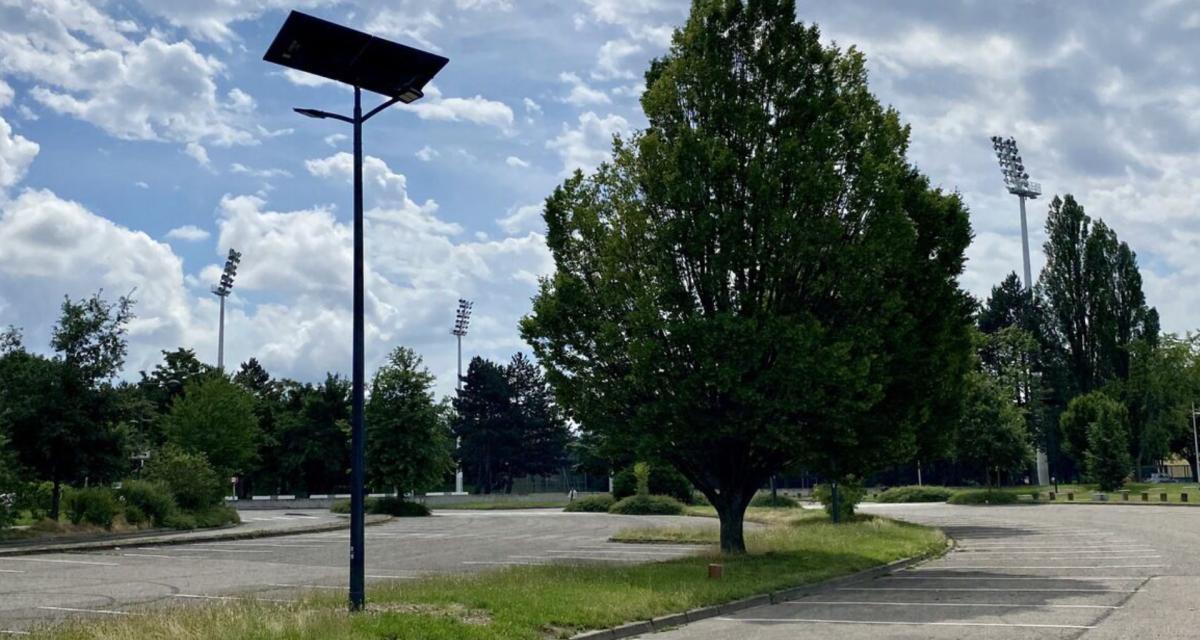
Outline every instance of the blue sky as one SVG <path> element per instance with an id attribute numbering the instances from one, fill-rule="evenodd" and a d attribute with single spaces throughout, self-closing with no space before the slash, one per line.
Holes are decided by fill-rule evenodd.
<path id="1" fill-rule="evenodd" d="M 32 348 L 44 349 L 62 294 L 79 297 L 101 288 L 111 296 L 137 288 L 139 318 L 131 328 L 130 376 L 156 363 L 158 350 L 186 346 L 215 361 L 216 299 L 208 292 L 230 245 L 245 253 L 227 320 L 227 360 L 258 357 L 272 373 L 315 381 L 328 370 L 349 370 L 349 129 L 338 122 L 307 120 L 290 112 L 295 105 L 346 111 L 352 97 L 343 87 L 306 80 L 260 60 L 290 7 L 446 55 L 452 61 L 413 108 L 390 110 L 369 122 L 366 136 L 369 288 L 369 368 L 395 345 L 413 346 L 425 357 L 445 393 L 453 386 L 454 346 L 449 330 L 458 296 L 476 299 L 476 317 L 464 350 L 500 359 L 524 348 L 514 328 L 549 263 L 538 205 L 567 172 L 603 161 L 610 137 L 643 126 L 638 100 L 646 62 L 663 52 L 689 5 L 684 0 L 298 0 L 124 0 L 0 0 L 0 323 L 22 326 Z M 1196 261 L 1200 202 L 1200 8 L 1189 2 L 798 2 L 798 18 L 819 24 L 827 38 L 867 53 L 873 90 L 913 125 L 911 157 L 938 185 L 963 192 L 977 233 L 963 285 L 979 296 L 1021 262 L 1015 201 L 1004 193 L 987 138 L 994 133 L 1016 136 L 1033 177 L 1050 193 L 1074 192 L 1092 215 L 1105 218 L 1140 255 L 1150 302 L 1160 307 L 1168 331 L 1192 330 L 1200 302 Z M 1030 206 L 1035 271 L 1039 269 L 1045 199 Z"/>

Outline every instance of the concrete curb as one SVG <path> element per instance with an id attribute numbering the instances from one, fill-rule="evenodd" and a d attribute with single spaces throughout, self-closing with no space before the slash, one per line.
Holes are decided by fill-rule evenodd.
<path id="1" fill-rule="evenodd" d="M 14 548 L 0 548 L 0 557 L 83 551 L 107 550 L 127 546 L 167 546 L 194 543 L 255 539 L 334 531 L 350 528 L 348 521 L 342 522 L 284 529 L 263 529 L 244 531 L 235 531 L 237 525 L 220 527 L 206 532 L 171 532 L 168 536 L 131 534 L 126 537 L 106 537 L 105 539 L 54 544 L 45 544 L 25 546 Z M 391 521 L 394 517 L 383 515 L 368 515 L 365 524 L 369 526 Z"/>
<path id="2" fill-rule="evenodd" d="M 943 549 L 895 561 L 891 563 L 826 581 L 757 595 L 721 604 L 694 609 L 681 613 L 671 614 L 645 621 L 630 622 L 614 628 L 589 631 L 572 636 L 569 640 L 619 640 L 647 633 L 653 633 L 706 619 L 735 613 L 755 607 L 781 603 L 807 596 L 819 594 L 851 583 L 873 579 L 944 555 L 955 548 L 954 539 L 948 539 L 948 543 Z"/>

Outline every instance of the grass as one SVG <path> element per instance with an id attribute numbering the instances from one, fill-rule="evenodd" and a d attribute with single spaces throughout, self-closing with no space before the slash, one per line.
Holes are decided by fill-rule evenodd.
<path id="1" fill-rule="evenodd" d="M 821 514 L 769 508 L 770 512 L 791 511 L 791 519 L 748 534 L 748 556 L 722 556 L 713 549 L 698 556 L 636 566 L 586 565 L 518 566 L 473 575 L 443 576 L 369 586 L 367 613 L 351 616 L 344 612 L 344 595 L 316 594 L 296 604 L 237 602 L 148 610 L 142 616 L 82 621 L 36 633 L 32 638 L 43 640 L 194 640 L 213 638 L 249 640 L 453 639 L 540 640 L 568 637 L 583 630 L 608 627 L 835 577 L 905 557 L 945 549 L 946 540 L 938 531 L 882 519 L 863 518 L 849 524 L 831 525 Z M 708 580 L 705 566 L 715 560 L 725 564 L 724 579 Z"/>

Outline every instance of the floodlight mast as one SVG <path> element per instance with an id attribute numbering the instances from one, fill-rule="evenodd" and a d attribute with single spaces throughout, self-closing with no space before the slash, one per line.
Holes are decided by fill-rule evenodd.
<path id="1" fill-rule="evenodd" d="M 455 322 L 451 334 L 457 337 L 458 357 L 458 370 L 456 390 L 461 392 L 463 379 L 462 370 L 462 340 L 468 331 L 473 302 L 460 297 Z M 462 468 L 460 463 L 456 466 L 455 481 L 455 494 L 464 494 L 464 481 Z M 460 438 L 456 440 L 456 449 L 459 445 L 461 440 Z"/>
<path id="2" fill-rule="evenodd" d="M 396 102 L 410 103 L 423 96 L 422 89 L 448 62 L 446 58 L 392 42 L 292 10 L 264 56 L 263 60 L 353 86 L 354 92 L 354 109 L 352 117 L 314 109 L 295 109 L 300 115 L 320 119 L 335 119 L 352 125 L 354 153 L 353 189 L 354 201 L 352 409 L 349 605 L 351 611 L 361 611 L 365 605 L 365 441 L 364 414 L 365 360 L 363 198 L 362 165 L 362 124 Z M 363 88 L 384 95 L 387 100 L 364 115 L 360 98 Z"/>
<path id="3" fill-rule="evenodd" d="M 1000 166 L 1005 187 L 1012 194 L 1018 196 L 1020 209 L 1021 240 L 1022 242 L 1024 286 L 1026 294 L 1032 298 L 1032 280 L 1026 209 L 1026 199 L 1033 200 L 1040 196 L 1042 192 L 1040 184 L 1030 180 L 1015 140 L 1010 137 L 992 136 L 991 141 Z M 1038 442 L 1036 449 L 1036 464 L 1038 485 L 1045 486 L 1050 484 L 1048 461 L 1043 443 Z"/>
<path id="4" fill-rule="evenodd" d="M 212 293 L 220 298 L 219 332 L 218 345 L 218 369 L 223 371 L 224 339 L 224 323 L 225 299 L 230 295 L 233 285 L 233 280 L 242 255 L 234 249 L 230 249 L 219 284 L 211 289 Z"/>

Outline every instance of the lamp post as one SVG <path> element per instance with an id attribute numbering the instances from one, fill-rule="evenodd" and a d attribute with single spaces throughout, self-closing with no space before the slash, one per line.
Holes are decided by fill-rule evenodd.
<path id="1" fill-rule="evenodd" d="M 386 40 L 292 10 L 264 56 L 263 60 L 353 86 L 354 92 L 353 116 L 347 116 L 315 109 L 294 109 L 299 114 L 314 118 L 338 120 L 352 125 L 354 153 L 353 189 L 354 207 L 352 406 L 351 513 L 349 604 L 351 611 L 359 611 L 365 606 L 364 483 L 365 474 L 364 391 L 364 269 L 362 155 L 362 124 L 394 103 L 411 103 L 423 96 L 422 89 L 449 61 L 445 58 Z M 364 114 L 361 103 L 362 89 L 386 96 L 385 101 Z"/>
<path id="2" fill-rule="evenodd" d="M 220 298 L 219 330 L 218 343 L 218 369 L 223 371 L 225 299 L 231 294 L 233 282 L 241 257 L 240 253 L 231 248 L 229 252 L 219 284 L 211 289 L 212 293 Z"/>
<path id="3" fill-rule="evenodd" d="M 1193 402 L 1191 416 L 1192 416 L 1193 436 L 1193 447 L 1194 459 L 1196 463 L 1196 472 L 1193 479 L 1200 483 L 1200 439 L 1197 435 L 1197 411 L 1195 402 Z"/>
<path id="4" fill-rule="evenodd" d="M 462 387 L 462 339 L 467 334 L 473 302 L 459 298 L 454 327 L 451 332 L 457 339 L 457 351 L 458 357 L 456 390 L 461 393 Z M 455 482 L 455 494 L 464 494 L 463 474 L 461 463 L 456 467 Z M 457 438 L 456 447 L 460 446 L 461 438 Z"/>
<path id="5" fill-rule="evenodd" d="M 1009 193 L 1018 196 L 1020 209 L 1020 218 L 1023 260 L 1024 287 L 1027 294 L 1032 297 L 1032 281 L 1026 210 L 1026 199 L 1032 200 L 1041 195 L 1041 185 L 1030 180 L 1015 140 L 1010 137 L 992 136 L 991 140 L 999 162 L 1005 186 Z M 1036 462 L 1038 485 L 1043 486 L 1049 485 L 1049 468 L 1044 443 L 1037 443 Z"/>

